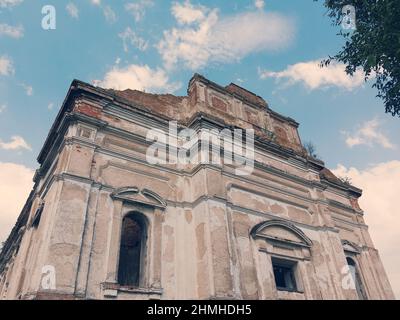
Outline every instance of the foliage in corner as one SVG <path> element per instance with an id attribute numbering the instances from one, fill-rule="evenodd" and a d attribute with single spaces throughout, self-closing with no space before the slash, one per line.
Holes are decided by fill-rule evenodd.
<path id="1" fill-rule="evenodd" d="M 358 68 L 364 71 L 365 79 L 374 79 L 373 87 L 377 88 L 378 92 L 377 97 L 382 98 L 385 106 L 385 112 L 389 113 L 393 116 L 400 116 L 400 0 L 325 0 L 324 4 L 328 11 L 328 16 L 333 20 L 333 25 L 340 26 L 344 15 L 342 11 L 346 5 L 352 5 L 355 9 L 355 30 L 346 29 L 342 28 L 338 35 L 343 36 L 346 41 L 340 52 L 333 56 L 323 61 L 321 65 L 328 66 L 332 60 L 343 62 L 346 66 L 346 74 L 353 75 Z"/>

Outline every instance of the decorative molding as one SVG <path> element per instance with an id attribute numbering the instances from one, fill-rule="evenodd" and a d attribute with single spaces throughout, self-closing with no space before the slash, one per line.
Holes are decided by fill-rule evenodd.
<path id="1" fill-rule="evenodd" d="M 347 240 L 342 240 L 342 245 L 345 252 L 353 254 L 360 254 L 362 249 L 359 246 L 352 242 Z"/>
<path id="2" fill-rule="evenodd" d="M 357 213 L 357 211 L 355 210 L 350 206 L 337 201 L 336 200 L 328 199 L 328 204 L 337 208 L 343 209 L 354 213 Z"/>
<path id="3" fill-rule="evenodd" d="M 296 256 L 296 257 L 279 253 L 274 252 L 264 248 L 260 248 L 259 251 L 270 255 L 277 258 L 281 258 L 294 261 L 296 262 L 299 261 L 311 261 L 311 257 L 303 256 Z"/>
<path id="4" fill-rule="evenodd" d="M 287 221 L 278 219 L 274 219 L 260 223 L 255 226 L 251 229 L 250 234 L 253 238 L 262 238 L 273 241 L 277 241 L 286 243 L 291 245 L 298 246 L 306 247 L 310 248 L 313 244 L 311 240 L 305 235 L 303 231 L 302 231 L 293 224 Z M 266 229 L 274 226 L 280 227 L 288 230 L 294 234 L 301 239 L 301 242 L 298 242 L 287 239 L 279 238 L 273 236 L 269 236 L 261 232 Z"/>
<path id="5" fill-rule="evenodd" d="M 105 282 L 102 285 L 104 293 L 104 296 L 112 298 L 116 298 L 120 292 L 139 295 L 153 295 L 160 296 L 164 293 L 162 288 L 148 287 L 150 288 L 134 287 L 130 287 L 122 286 L 118 284 Z"/>
<path id="6" fill-rule="evenodd" d="M 147 189 L 140 189 L 136 187 L 126 187 L 115 190 L 111 195 L 111 199 L 120 200 L 124 202 L 135 203 L 139 203 L 144 205 L 158 208 L 164 210 L 167 205 L 166 201 L 160 196 L 154 192 Z"/>
<path id="7" fill-rule="evenodd" d="M 244 186 L 241 186 L 235 183 L 230 183 L 227 187 L 227 192 L 229 193 L 233 189 L 241 190 L 245 192 L 253 194 L 269 199 L 282 202 L 290 205 L 296 207 L 303 209 L 309 211 L 309 206 L 300 203 L 285 199 L 283 195 L 280 197 L 256 190 L 252 188 L 248 188 Z M 276 188 L 275 186 L 264 185 L 264 189 L 269 189 L 276 192 L 280 192 L 282 194 L 291 196 L 304 201 L 305 202 L 310 202 L 313 200 L 292 192 Z"/>

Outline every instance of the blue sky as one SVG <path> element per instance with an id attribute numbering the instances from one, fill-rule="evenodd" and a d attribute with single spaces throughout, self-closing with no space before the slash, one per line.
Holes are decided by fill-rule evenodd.
<path id="1" fill-rule="evenodd" d="M 77 79 L 104 86 L 116 85 L 117 89 L 132 88 L 155 92 L 173 91 L 178 95 L 185 95 L 188 81 L 195 71 L 222 85 L 234 82 L 264 97 L 272 109 L 297 120 L 300 124 L 300 133 L 303 141 L 312 141 L 317 148 L 317 152 L 328 167 L 352 178 L 373 194 L 371 180 L 382 181 L 387 190 L 400 187 L 396 184 L 400 175 L 399 119 L 384 113 L 384 106 L 369 82 L 365 83 L 358 78 L 350 79 L 344 73 L 340 64 L 324 71 L 314 67 L 318 61 L 337 52 L 344 40 L 337 36 L 338 28 L 332 26 L 322 2 L 278 0 L 210 1 L 112 0 L 67 0 L 47 1 L 0 0 L 0 164 L 12 164 L 31 171 L 37 167 L 36 158 L 72 80 Z M 366 202 L 367 209 L 391 225 L 399 225 L 399 219 L 388 213 L 379 211 L 378 201 L 393 202 L 397 195 L 389 192 L 372 203 Z M 377 231 L 373 235 L 392 271 L 399 267 L 399 259 L 394 260 L 392 242 Z M 42 6 L 52 4 L 56 10 L 56 30 L 42 29 Z M 391 274 L 400 289 L 400 273 Z M 391 237 L 400 236 L 394 229 Z M 373 225 L 375 218 L 366 221 Z"/>
<path id="2" fill-rule="evenodd" d="M 35 158 L 71 82 L 75 78 L 89 82 L 100 79 L 115 65 L 116 60 L 120 59 L 120 66 L 137 65 L 146 65 L 153 70 L 164 67 L 162 58 L 156 46 L 162 40 L 164 31 L 179 26 L 171 11 L 172 1 L 156 1 L 144 7 L 143 16 L 139 19 L 125 8 L 127 4 L 135 1 L 101 1 L 101 5 L 95 5 L 89 0 L 55 2 L 57 24 L 55 30 L 43 30 L 41 26 L 41 9 L 48 1 L 23 1 L 19 6 L 1 9 L 0 22 L 14 27 L 23 26 L 23 37 L 17 38 L 0 34 L 0 56 L 5 56 L 12 60 L 15 73 L 11 76 L 0 76 L 0 106 L 7 106 L 0 116 L 1 141 L 9 141 L 13 135 L 21 135 L 32 148 L 32 152 L 10 153 L 0 149 L 0 156 L 2 160 L 19 162 L 31 167 L 36 167 Z M 178 83 L 182 85 L 174 94 L 186 95 L 186 85 L 193 73 L 198 72 L 221 84 L 235 82 L 264 97 L 273 109 L 296 119 L 301 124 L 300 131 L 303 141 L 311 140 L 317 147 L 318 153 L 331 168 L 340 163 L 364 168 L 372 163 L 377 163 L 400 157 L 399 149 L 379 148 L 379 152 L 367 145 L 359 145 L 349 149 L 345 142 L 346 136 L 343 131 L 352 134 L 367 121 L 378 118 L 380 122 L 380 130 L 390 140 L 396 140 L 400 133 L 399 120 L 383 113 L 383 102 L 375 97 L 376 93 L 370 83 L 348 90 L 336 86 L 322 87 L 311 90 L 301 82 L 286 87 L 272 78 L 260 80 L 258 69 L 282 72 L 287 66 L 302 62 L 318 60 L 338 51 L 343 41 L 336 34 L 338 28 L 332 27 L 321 2 L 305 1 L 266 1 L 263 11 L 278 13 L 295 26 L 292 38 L 284 49 L 269 48 L 260 52 L 249 52 L 239 61 L 217 62 L 210 60 L 210 65 L 197 68 L 184 68 L 181 61 L 176 68 L 166 71 L 170 83 Z M 211 9 L 218 8 L 219 19 L 237 16 L 246 12 L 258 11 L 253 1 L 200 1 L 202 5 Z M 131 44 L 125 53 L 121 35 L 128 27 L 147 43 L 147 48 L 144 52 Z M 68 3 L 74 3 L 78 11 L 78 18 L 71 17 L 66 8 Z M 108 5 L 116 15 L 115 20 L 107 20 L 103 12 Z M 33 90 L 31 97 L 24 92 L 24 86 L 31 86 Z M 50 103 L 54 107 L 49 110 Z"/>

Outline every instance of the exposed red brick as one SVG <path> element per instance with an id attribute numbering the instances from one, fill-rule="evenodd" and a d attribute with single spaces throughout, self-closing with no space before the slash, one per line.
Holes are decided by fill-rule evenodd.
<path id="1" fill-rule="evenodd" d="M 177 114 L 178 110 L 181 106 L 184 99 L 184 97 L 180 97 L 169 94 L 152 94 L 143 92 L 136 90 L 127 89 L 123 91 L 111 90 L 114 94 L 127 100 L 134 103 L 166 116 L 172 117 L 172 115 Z"/>
<path id="2" fill-rule="evenodd" d="M 357 211 L 361 211 L 361 209 L 358 202 L 358 199 L 354 198 L 350 198 L 350 202 L 353 209 Z"/>
<path id="3" fill-rule="evenodd" d="M 337 178 L 329 169 L 325 168 L 324 169 L 320 171 L 320 176 L 326 179 L 335 183 L 341 183 L 340 179 Z"/>
<path id="4" fill-rule="evenodd" d="M 75 106 L 74 111 L 84 114 L 91 117 L 98 118 L 98 119 L 101 117 L 102 111 L 101 109 L 84 103 L 80 103 Z"/>
<path id="5" fill-rule="evenodd" d="M 194 86 L 189 93 L 190 103 L 190 104 L 192 107 L 196 105 L 198 98 L 197 86 Z"/>
<path id="6" fill-rule="evenodd" d="M 52 293 L 48 292 L 44 293 L 45 292 L 40 292 L 36 295 L 35 300 L 77 300 L 78 300 L 78 298 L 71 294 Z"/>
<path id="7" fill-rule="evenodd" d="M 275 126 L 274 129 L 275 135 L 276 133 L 277 142 L 282 145 L 287 147 L 291 147 L 291 144 L 289 140 L 285 129 L 279 126 Z"/>
<path id="8" fill-rule="evenodd" d="M 266 101 L 261 97 L 235 84 L 231 83 L 231 84 L 225 87 L 225 88 L 228 92 L 236 94 L 240 96 L 246 100 L 254 104 L 265 108 L 267 105 Z"/>
<path id="9" fill-rule="evenodd" d="M 257 113 L 253 112 L 250 110 L 246 109 L 245 114 L 246 112 L 246 117 L 247 121 L 253 124 L 259 125 L 258 124 L 258 117 Z"/>
<path id="10" fill-rule="evenodd" d="M 227 103 L 226 103 L 222 100 L 216 97 L 212 97 L 212 106 L 217 109 L 222 111 L 226 112 L 228 111 L 228 107 Z"/>

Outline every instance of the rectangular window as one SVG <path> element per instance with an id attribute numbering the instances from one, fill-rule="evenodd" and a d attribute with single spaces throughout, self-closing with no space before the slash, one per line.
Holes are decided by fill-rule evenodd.
<path id="1" fill-rule="evenodd" d="M 297 287 L 295 274 L 296 268 L 297 263 L 293 261 L 285 260 L 274 258 L 272 258 L 272 263 L 275 280 L 276 288 L 281 291 L 297 291 Z"/>

